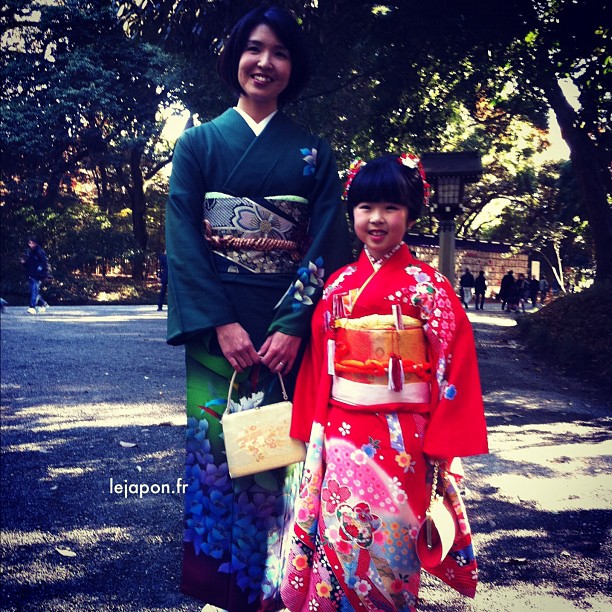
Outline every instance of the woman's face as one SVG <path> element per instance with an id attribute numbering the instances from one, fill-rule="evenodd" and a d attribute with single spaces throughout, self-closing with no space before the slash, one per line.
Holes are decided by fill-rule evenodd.
<path id="1" fill-rule="evenodd" d="M 380 259 L 402 241 L 405 233 L 412 224 L 409 220 L 408 209 L 404 206 L 389 202 L 361 202 L 353 209 L 354 226 L 355 232 L 360 241 L 366 246 L 370 255 L 376 259 Z"/>
<path id="2" fill-rule="evenodd" d="M 288 50 L 269 26 L 261 24 L 252 31 L 240 59 L 238 67 L 238 80 L 241 87 L 249 101 L 262 106 L 273 106 L 272 110 L 276 109 L 278 96 L 288 85 L 292 67 L 291 58 Z"/>

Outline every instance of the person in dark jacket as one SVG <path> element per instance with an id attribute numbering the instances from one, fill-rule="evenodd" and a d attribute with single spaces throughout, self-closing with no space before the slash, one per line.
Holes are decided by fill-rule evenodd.
<path id="1" fill-rule="evenodd" d="M 466 309 L 469 307 L 469 304 L 472 299 L 473 295 L 474 284 L 475 280 L 473 275 L 470 271 L 469 268 L 465 268 L 465 272 L 460 279 L 460 284 L 462 292 L 462 302 Z"/>
<path id="2" fill-rule="evenodd" d="M 519 306 L 523 313 L 525 310 L 525 303 L 529 298 L 529 282 L 523 273 L 519 273 L 518 277 L 515 283 L 515 290 L 514 294 L 515 298 L 512 302 L 513 310 L 518 312 Z M 511 305 L 509 302 L 509 310 Z"/>
<path id="3" fill-rule="evenodd" d="M 43 312 L 48 308 L 48 304 L 42 297 L 40 291 L 42 281 L 49 277 L 48 259 L 44 251 L 33 237 L 28 239 L 28 248 L 25 254 L 20 261 L 24 266 L 28 279 L 30 295 L 29 307 L 27 311 L 28 314 L 37 314 L 37 312 Z"/>
<path id="4" fill-rule="evenodd" d="M 541 304 L 543 304 L 546 302 L 549 286 L 545 276 L 543 275 L 542 275 L 539 282 L 539 288 Z"/>
<path id="5" fill-rule="evenodd" d="M 483 310 L 484 308 L 485 295 L 487 287 L 487 285 L 484 271 L 480 269 L 478 277 L 477 277 L 474 282 L 475 299 L 476 305 L 476 310 L 480 309 Z"/>
<path id="6" fill-rule="evenodd" d="M 499 297 L 501 301 L 501 309 L 505 310 L 506 306 L 513 291 L 515 283 L 515 281 L 512 270 L 509 270 L 505 276 L 501 280 Z"/>
<path id="7" fill-rule="evenodd" d="M 537 297 L 539 292 L 540 282 L 534 274 L 529 282 L 529 295 L 532 306 L 535 308 L 537 303 Z"/>

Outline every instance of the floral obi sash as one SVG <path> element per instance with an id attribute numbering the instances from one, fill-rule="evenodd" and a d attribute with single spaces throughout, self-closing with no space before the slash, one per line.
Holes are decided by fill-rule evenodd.
<path id="1" fill-rule="evenodd" d="M 308 224 L 308 200 L 297 196 L 274 196 L 262 198 L 237 197 L 217 192 L 212 192 L 205 195 L 203 210 L 203 224 L 204 236 L 214 253 L 230 264 L 226 270 L 231 272 L 248 271 L 255 273 L 294 273 L 305 251 L 305 230 Z"/>
<path id="2" fill-rule="evenodd" d="M 346 404 L 360 406 L 390 405 L 407 404 L 428 404 L 430 396 L 431 365 L 427 361 L 426 343 L 422 323 L 417 319 L 403 315 L 399 317 L 399 325 L 394 315 L 371 315 L 358 318 L 340 318 L 335 320 L 335 342 L 333 350 L 333 373 L 332 398 Z"/>

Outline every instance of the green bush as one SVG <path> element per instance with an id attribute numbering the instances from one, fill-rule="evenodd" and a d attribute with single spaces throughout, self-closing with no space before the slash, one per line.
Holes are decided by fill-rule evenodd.
<path id="1" fill-rule="evenodd" d="M 579 375 L 592 381 L 606 389 L 612 389 L 612 284 L 599 284 L 579 293 L 565 295 L 535 313 L 519 318 L 518 323 L 519 332 L 533 352 L 549 362 L 558 366 L 570 375 Z"/>

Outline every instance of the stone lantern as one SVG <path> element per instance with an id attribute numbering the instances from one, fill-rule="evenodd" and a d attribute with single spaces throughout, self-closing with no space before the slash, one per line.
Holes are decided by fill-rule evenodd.
<path id="1" fill-rule="evenodd" d="M 464 184 L 478 182 L 482 174 L 482 165 L 480 154 L 475 151 L 425 153 L 420 157 L 429 182 L 432 188 L 432 195 L 430 199 L 430 209 L 439 221 L 439 269 L 449 280 L 454 287 L 455 279 L 455 216 L 463 210 Z"/>

